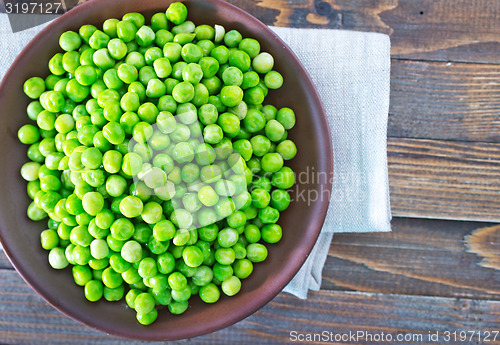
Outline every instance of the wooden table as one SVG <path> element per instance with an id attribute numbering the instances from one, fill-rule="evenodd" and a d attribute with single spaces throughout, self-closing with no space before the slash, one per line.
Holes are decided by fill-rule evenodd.
<path id="1" fill-rule="evenodd" d="M 392 53 L 391 103 L 389 114 L 388 145 L 389 177 L 393 218 L 392 233 L 335 235 L 323 273 L 322 291 L 310 293 L 306 301 L 283 293 L 255 314 L 232 326 L 217 332 L 189 340 L 193 344 L 274 344 L 289 343 L 301 336 L 326 331 L 338 336 L 360 331 L 367 332 L 357 343 L 370 345 L 369 335 L 391 335 L 393 340 L 385 343 L 401 343 L 396 337 L 405 335 L 409 343 L 479 344 L 489 334 L 489 344 L 500 344 L 500 225 L 500 141 L 500 1 L 494 0 L 260 0 L 230 0 L 236 5 L 251 13 L 268 25 L 325 28 L 381 32 L 391 35 Z M 48 305 L 27 286 L 1 252 L 0 257 L 0 344 L 137 344 L 141 342 L 120 339 L 92 330 L 69 319 Z M 467 340 L 461 341 L 461 332 L 466 332 Z M 428 338 L 438 332 L 440 339 Z"/>

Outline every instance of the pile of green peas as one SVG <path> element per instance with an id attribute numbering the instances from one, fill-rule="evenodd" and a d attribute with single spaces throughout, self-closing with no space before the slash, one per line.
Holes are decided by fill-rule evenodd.
<path id="1" fill-rule="evenodd" d="M 254 264 L 264 261 L 268 254 L 266 245 L 278 242 L 282 236 L 282 228 L 277 223 L 280 215 L 290 204 L 289 190 L 295 183 L 294 172 L 283 163 L 295 157 L 298 148 L 286 137 L 296 121 L 293 109 L 262 105 L 269 91 L 283 86 L 283 77 L 274 68 L 274 59 L 269 53 L 261 52 L 258 40 L 244 37 L 235 29 L 226 33 L 222 26 L 196 25 L 187 19 L 187 7 L 179 2 L 171 4 L 165 12 L 153 14 L 149 26 L 141 13 L 127 13 L 120 19 L 106 19 L 101 30 L 92 25 L 83 25 L 78 32 L 68 31 L 60 35 L 59 44 L 63 51 L 54 55 L 47 64 L 51 73 L 47 78 L 33 77 L 24 83 L 24 93 L 33 100 L 27 107 L 28 117 L 34 122 L 20 127 L 17 135 L 21 143 L 29 145 L 27 155 L 30 160 L 21 167 L 21 175 L 27 182 L 27 192 L 32 201 L 27 210 L 28 217 L 35 221 L 48 219 L 48 229 L 41 232 L 41 246 L 49 251 L 48 262 L 55 269 L 63 269 L 71 265 L 75 283 L 83 287 L 85 296 L 91 303 L 99 300 L 118 301 L 124 297 L 129 307 L 136 310 L 138 323 L 148 325 L 155 321 L 161 306 L 167 306 L 171 314 L 181 314 L 187 309 L 189 297 L 197 294 L 205 303 L 215 303 L 222 294 L 233 296 L 241 290 L 241 281 L 252 273 Z"/>

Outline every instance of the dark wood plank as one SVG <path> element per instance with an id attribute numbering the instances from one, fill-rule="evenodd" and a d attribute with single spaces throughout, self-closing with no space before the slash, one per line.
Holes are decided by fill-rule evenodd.
<path id="1" fill-rule="evenodd" d="M 500 226 L 499 225 L 477 229 L 470 235 L 466 237 L 468 250 L 469 252 L 477 254 L 482 260 L 479 265 L 486 268 L 500 270 Z"/>
<path id="2" fill-rule="evenodd" d="M 457 0 L 452 3 L 445 0 L 401 0 L 397 1 L 377 0 L 327 0 L 323 1 L 309 0 L 300 1 L 282 0 L 255 0 L 251 1 L 237 0 L 229 1 L 253 14 L 268 25 L 304 27 L 329 28 L 381 32 L 391 35 L 393 57 L 440 61 L 454 61 L 496 63 L 500 62 L 500 22 L 498 18 L 500 14 L 500 2 L 488 0 Z"/>
<path id="3" fill-rule="evenodd" d="M 485 263 L 496 262 L 500 259 L 500 226 L 491 227 L 486 223 L 398 218 L 392 220 L 392 233 L 346 234 L 336 234 L 333 239 L 328 259 L 323 271 L 323 289 L 352 290 L 368 292 L 438 296 L 464 298 L 480 298 L 500 300 L 500 271 Z"/>
<path id="4" fill-rule="evenodd" d="M 471 141 L 500 142 L 500 119 L 498 115 L 500 111 L 500 69 L 498 65 L 454 63 L 415 61 L 403 61 L 392 58 L 391 71 L 391 93 L 388 130 L 388 136 L 399 137 Z"/>
<path id="5" fill-rule="evenodd" d="M 491 331 L 500 329 L 500 302 L 468 299 L 395 295 L 386 295 L 369 293 L 334 291 L 311 292 L 307 300 L 301 300 L 287 294 L 283 293 L 255 314 L 236 324 L 220 331 L 204 336 L 190 339 L 188 343 L 205 345 L 218 344 L 286 344 L 291 342 L 291 332 L 295 331 L 302 334 L 328 332 L 339 334 L 360 331 L 379 335 L 383 332 L 392 336 L 395 341 L 398 334 L 412 334 L 428 337 L 430 332 L 440 331 L 442 344 L 445 331 Z M 83 344 L 87 345 L 103 343 L 110 344 L 142 344 L 142 342 L 127 340 L 107 335 L 81 325 L 63 315 L 48 305 L 29 288 L 14 271 L 2 270 L 0 274 L 3 278 L 0 282 L 0 338 L 2 343 L 19 344 Z M 356 343 L 367 344 L 374 343 L 362 336 Z M 411 343 L 427 343 L 416 338 Z M 500 344 L 500 337 L 497 338 L 492 344 Z M 478 343 L 477 336 L 470 343 Z M 186 340 L 172 343 L 185 344 Z M 309 343 L 320 344 L 319 340 Z"/>
<path id="6" fill-rule="evenodd" d="M 476 143 L 396 138 L 388 138 L 388 149 L 389 178 L 391 198 L 391 208 L 395 216 L 488 221 L 496 222 L 500 221 L 500 209 L 498 205 L 498 196 L 500 192 L 500 144 L 486 143 Z"/>
<path id="7" fill-rule="evenodd" d="M 452 2 L 445 0 L 400 0 L 396 1 L 380 0 L 305 0 L 301 1 L 283 0 L 230 0 L 230 2 L 254 15 L 268 25 L 344 29 L 350 30 L 382 32 L 391 35 L 393 56 L 398 58 L 443 61 L 499 63 L 500 59 L 500 2 L 488 0 L 456 0 Z"/>

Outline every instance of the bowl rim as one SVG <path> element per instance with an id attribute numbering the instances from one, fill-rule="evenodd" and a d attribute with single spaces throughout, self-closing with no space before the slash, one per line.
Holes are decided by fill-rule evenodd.
<path id="1" fill-rule="evenodd" d="M 204 335 L 222 329 L 238 322 L 254 313 L 275 298 L 292 279 L 302 266 L 313 248 L 321 231 L 328 209 L 330 201 L 322 200 L 319 215 L 314 221 L 317 225 L 314 232 L 310 230 L 301 246 L 306 249 L 307 255 L 303 257 L 294 258 L 294 269 L 290 270 L 284 279 L 279 283 L 272 284 L 271 289 L 266 290 L 266 297 L 257 299 L 254 303 L 242 306 L 236 317 L 228 318 L 223 322 L 214 323 L 209 327 L 202 328 L 195 332 L 180 331 L 169 336 L 155 336 L 145 337 L 141 334 L 125 333 L 115 330 L 101 328 L 96 324 L 78 318 L 63 306 L 59 304 L 54 296 L 44 294 L 38 281 L 31 279 L 20 261 L 11 251 L 8 244 L 0 237 L 0 242 L 10 262 L 22 278 L 40 297 L 54 308 L 68 317 L 93 329 L 129 339 L 146 340 L 176 340 Z M 271 40 L 275 41 L 281 45 L 290 56 L 294 64 L 305 77 L 303 81 L 312 92 L 313 102 L 319 105 L 320 113 L 316 119 L 324 130 L 322 135 L 326 136 L 325 151 L 331 154 L 322 157 L 325 161 L 323 165 L 329 175 L 333 176 L 333 152 L 331 136 L 324 106 L 316 87 L 307 71 L 292 49 L 275 33 L 265 24 L 251 14 L 236 6 L 223 0 L 203 0 L 203 2 L 210 3 L 216 6 L 237 12 L 241 15 L 246 17 L 251 25 L 256 25 L 262 30 L 271 36 Z M 39 37 L 43 37 L 50 34 L 53 29 L 58 27 L 68 16 L 77 16 L 81 13 L 86 12 L 97 2 L 104 2 L 104 0 L 90 0 L 76 6 L 52 21 L 32 38 L 15 59 L 0 82 L 0 97 L 18 63 L 28 54 Z M 331 195 L 332 187 L 332 182 L 330 178 L 322 184 Z M 170 3 L 176 0 L 169 0 L 164 3 L 166 9 Z M 189 3 L 191 0 L 177 0 L 177 1 Z M 67 24 L 61 27 L 67 27 Z"/>

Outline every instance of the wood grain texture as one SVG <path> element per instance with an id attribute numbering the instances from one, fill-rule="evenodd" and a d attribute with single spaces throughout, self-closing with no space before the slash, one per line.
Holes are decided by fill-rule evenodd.
<path id="1" fill-rule="evenodd" d="M 179 344 L 187 343 L 208 345 L 223 344 L 290 344 L 290 332 L 295 331 L 302 334 L 327 332 L 344 333 L 362 331 L 374 334 L 390 334 L 396 339 L 397 334 L 420 334 L 424 337 L 429 335 L 429 331 L 436 332 L 471 330 L 491 331 L 500 329 L 500 302 L 450 298 L 396 295 L 387 295 L 356 292 L 323 291 L 310 293 L 308 300 L 301 300 L 290 295 L 282 293 L 266 306 L 248 318 L 230 327 L 208 335 L 174 343 Z M 48 305 L 29 288 L 14 271 L 0 270 L 0 274 L 3 278 L 0 282 L 0 338 L 2 343 L 13 344 L 71 344 L 75 345 L 112 344 L 146 344 L 143 342 L 128 340 L 107 335 L 81 325 L 63 315 Z M 356 344 L 367 344 L 374 343 L 362 336 Z M 490 344 L 500 344 L 500 338 L 498 338 Z M 467 344 L 479 343 L 476 338 Z M 426 343 L 415 341 L 409 343 Z M 320 344 L 317 341 L 310 344 Z"/>
<path id="2" fill-rule="evenodd" d="M 334 235 L 328 258 L 323 271 L 322 289 L 348 290 L 370 292 L 469 298 L 479 298 L 500 300 L 500 272 L 483 264 L 483 257 L 494 258 L 500 257 L 500 227 L 495 227 L 496 238 L 492 236 L 487 223 L 446 221 L 422 219 L 395 218 L 392 222 L 392 233 L 342 234 Z M 473 236 L 476 250 L 468 250 Z M 485 236 L 485 231 L 491 235 Z"/>
<path id="3" fill-rule="evenodd" d="M 408 59 L 494 63 L 500 62 L 500 22 L 497 18 L 500 14 L 500 2 L 488 0 L 471 1 L 467 0 L 458 0 L 451 2 L 444 0 L 303 0 L 296 1 L 286 0 L 255 0 L 251 1 L 231 0 L 231 2 L 255 15 L 265 23 L 270 25 L 300 27 L 329 28 L 379 32 L 391 35 L 393 57 Z M 256 10 L 255 3 L 260 7 L 269 11 Z"/>
<path id="4" fill-rule="evenodd" d="M 471 235 L 466 237 L 468 251 L 476 254 L 483 259 L 480 264 L 483 267 L 500 270 L 500 226 L 495 226 L 477 229 Z"/>
<path id="5" fill-rule="evenodd" d="M 456 0 L 452 2 L 445 0 L 295 0 L 230 0 L 228 1 L 249 12 L 268 25 L 299 27 L 330 28 L 363 31 L 372 31 L 385 33 L 391 35 L 393 56 L 398 58 L 441 61 L 500 63 L 500 2 L 488 0 Z M 67 0 L 74 3 L 78 0 Z"/>
<path id="6" fill-rule="evenodd" d="M 388 158 L 391 201 L 391 208 L 394 216 L 420 217 L 444 219 L 474 220 L 500 222 L 500 209 L 498 205 L 498 198 L 500 194 L 500 144 L 486 143 L 476 143 L 396 138 L 388 138 Z"/>
<path id="7" fill-rule="evenodd" d="M 500 73 L 500 65 L 453 63 L 418 61 L 405 61 L 392 59 L 391 68 L 391 91 L 388 130 L 388 136 L 396 137 L 454 140 L 467 141 L 500 142 Z"/>

